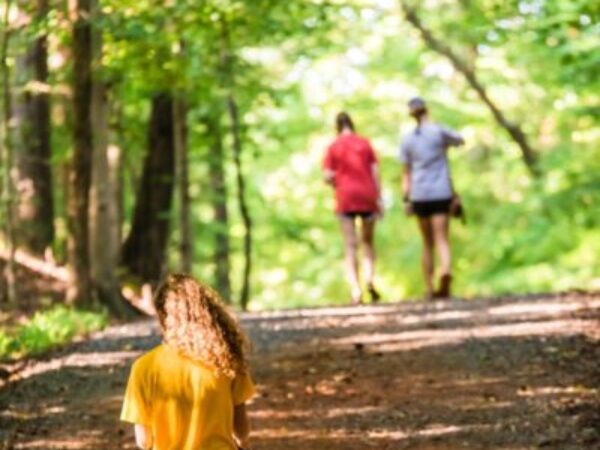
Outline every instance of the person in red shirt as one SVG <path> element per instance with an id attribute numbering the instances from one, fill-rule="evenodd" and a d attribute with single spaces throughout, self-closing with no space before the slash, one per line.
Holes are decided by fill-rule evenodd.
<path id="1" fill-rule="evenodd" d="M 336 118 L 337 138 L 329 147 L 323 162 L 324 180 L 335 189 L 336 206 L 335 211 L 340 221 L 345 247 L 345 258 L 347 275 L 351 288 L 351 297 L 354 304 L 362 303 L 362 292 L 359 276 L 357 252 L 358 244 L 356 222 L 359 221 L 361 230 L 360 237 L 364 252 L 364 266 L 367 289 L 373 302 L 379 301 L 380 295 L 374 285 L 375 260 L 374 235 L 376 220 L 382 214 L 378 163 L 376 155 L 369 141 L 355 133 L 355 128 L 351 118 L 346 112 L 340 112 Z"/>

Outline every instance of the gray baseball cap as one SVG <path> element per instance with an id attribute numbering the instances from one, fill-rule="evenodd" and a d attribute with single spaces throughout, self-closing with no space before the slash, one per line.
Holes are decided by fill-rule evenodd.
<path id="1" fill-rule="evenodd" d="M 426 108 L 426 104 L 424 100 L 420 97 L 414 97 L 408 102 L 408 106 L 410 111 L 415 111 L 422 110 Z"/>

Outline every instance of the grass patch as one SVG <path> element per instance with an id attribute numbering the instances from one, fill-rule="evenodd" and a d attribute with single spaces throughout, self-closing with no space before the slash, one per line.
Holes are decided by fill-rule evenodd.
<path id="1" fill-rule="evenodd" d="M 74 337 L 102 329 L 108 324 L 108 314 L 104 312 L 93 312 L 74 309 L 59 304 L 47 310 L 38 312 L 26 322 L 9 331 L 0 330 L 0 359 L 20 357 L 41 354 L 53 348 L 71 341 Z"/>

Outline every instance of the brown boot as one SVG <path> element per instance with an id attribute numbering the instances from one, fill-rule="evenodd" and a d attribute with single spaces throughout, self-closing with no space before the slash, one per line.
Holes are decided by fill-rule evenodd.
<path id="1" fill-rule="evenodd" d="M 373 284 L 368 284 L 367 289 L 368 292 L 372 303 L 378 303 L 381 298 L 381 294 L 375 288 Z"/>
<path id="2" fill-rule="evenodd" d="M 451 294 L 451 288 L 452 276 L 449 274 L 445 274 L 440 277 L 440 283 L 439 288 L 434 294 L 434 298 L 450 298 Z"/>

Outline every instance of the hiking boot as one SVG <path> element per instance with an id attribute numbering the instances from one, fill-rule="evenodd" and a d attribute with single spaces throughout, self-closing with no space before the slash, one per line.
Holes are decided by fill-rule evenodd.
<path id="1" fill-rule="evenodd" d="M 434 293 L 434 297 L 439 299 L 442 298 L 449 298 L 451 295 L 451 288 L 452 276 L 449 274 L 445 274 L 440 277 L 439 289 Z"/>
<path id="2" fill-rule="evenodd" d="M 369 284 L 367 287 L 367 290 L 371 299 L 372 304 L 373 303 L 378 303 L 378 302 L 381 298 L 381 297 L 380 293 L 376 290 L 373 284 Z"/>

